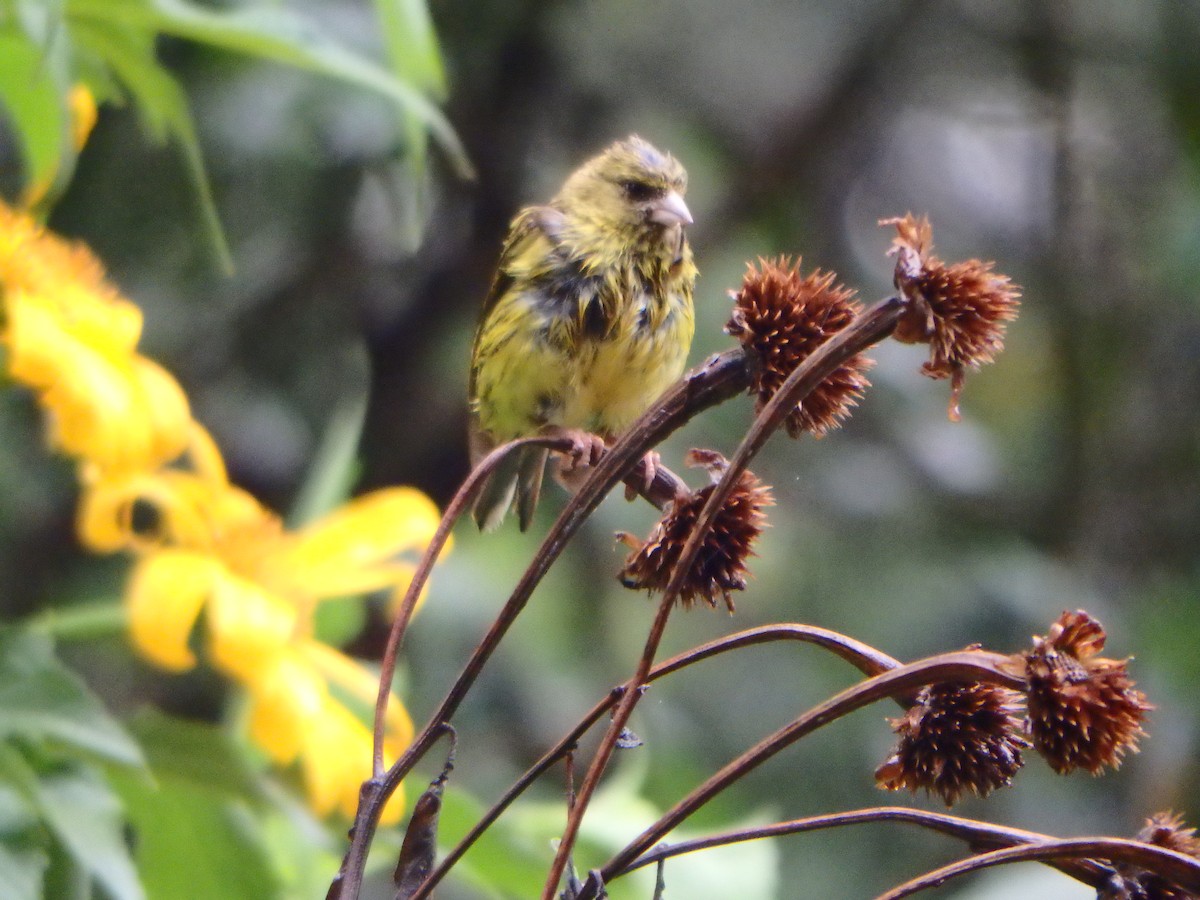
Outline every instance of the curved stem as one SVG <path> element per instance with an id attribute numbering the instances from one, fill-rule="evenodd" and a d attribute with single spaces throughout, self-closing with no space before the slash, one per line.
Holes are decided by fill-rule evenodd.
<path id="1" fill-rule="evenodd" d="M 902 807 L 875 807 L 866 809 L 809 817 L 757 827 L 737 830 L 669 845 L 661 844 L 641 856 L 613 877 L 619 877 L 644 866 L 661 863 L 669 858 L 706 849 L 757 839 L 795 834 L 848 825 L 882 822 L 899 822 L 912 824 L 965 841 L 972 848 L 998 849 L 1054 840 L 1047 835 L 944 814 Z M 1090 860 L 1072 860 L 1058 862 L 1055 867 L 1086 884 L 1097 888 L 1111 874 L 1111 870 Z"/>
<path id="2" fill-rule="evenodd" d="M 367 856 L 383 806 L 398 786 L 402 777 L 389 781 L 385 777 L 383 758 L 386 713 L 399 650 L 419 597 L 454 525 L 466 510 L 481 486 L 507 456 L 525 446 L 538 445 L 569 450 L 569 440 L 533 437 L 515 440 L 495 448 L 472 470 L 447 507 L 431 540 L 423 552 L 390 630 L 382 660 L 374 717 L 372 756 L 372 777 L 362 785 L 354 823 L 350 830 L 351 840 L 342 864 L 328 891 L 327 898 L 358 897 Z M 439 737 L 447 723 L 435 720 L 430 722 L 405 753 L 415 762 Z"/>
<path id="3" fill-rule="evenodd" d="M 58 641 L 79 640 L 90 640 L 121 634 L 128 626 L 128 616 L 125 606 L 118 602 L 97 602 L 50 608 L 25 620 L 25 626 L 48 634 Z"/>
<path id="4" fill-rule="evenodd" d="M 640 698 L 640 689 L 653 663 L 669 612 L 718 514 L 753 457 L 801 400 L 813 391 L 841 364 L 866 348 L 890 335 L 906 306 L 902 297 L 892 296 L 876 304 L 823 344 L 793 370 L 756 418 L 707 501 L 690 533 L 662 596 L 659 609 L 634 675 L 628 682 L 620 703 L 588 769 L 568 819 L 543 889 L 542 900 L 552 900 L 560 882 L 592 794 L 601 777 L 619 738 Z"/>
<path id="5" fill-rule="evenodd" d="M 1046 841 L 982 853 L 927 873 L 879 896 L 876 900 L 898 900 L 930 887 L 938 886 L 951 878 L 996 865 L 1027 861 L 1056 862 L 1072 859 L 1098 858 L 1126 864 L 1149 871 L 1177 885 L 1192 894 L 1200 892 L 1200 860 L 1165 848 L 1132 840 L 1112 838 L 1076 838 Z"/>
<path id="6" fill-rule="evenodd" d="M 444 547 L 454 526 L 466 510 L 480 488 L 506 457 L 523 447 L 540 446 L 557 450 L 570 450 L 570 441 L 562 438 L 530 437 L 511 441 L 494 449 L 473 468 L 446 508 L 437 529 L 422 555 L 392 625 L 381 663 L 380 687 L 375 710 L 373 773 L 377 779 L 383 772 L 383 750 L 384 718 L 399 649 L 422 590 L 427 582 L 433 566 Z"/>
<path id="7" fill-rule="evenodd" d="M 440 723 L 448 722 L 503 636 L 526 604 L 535 587 L 571 537 L 611 489 L 647 450 L 701 411 L 743 392 L 748 382 L 744 356 L 739 349 L 717 355 L 672 387 L 607 451 L 578 492 L 567 503 L 514 590 L 436 710 L 401 757 L 386 772 L 363 783 L 348 851 L 327 895 L 327 900 L 357 900 L 368 853 L 384 802 L 433 743 L 433 731 Z M 465 509 L 465 500 L 458 504 L 458 515 Z M 656 488 L 667 476 L 655 480 Z"/>
<path id="8" fill-rule="evenodd" d="M 612 716 L 609 726 L 594 755 L 568 814 L 567 822 L 543 890 L 542 900 L 553 900 L 587 807 L 596 788 L 640 697 L 642 686 L 648 683 L 648 677 L 678 591 L 678 584 L 672 591 L 670 583 L 662 596 L 634 675 L 623 687 L 618 705 Z M 673 574 L 672 583 L 678 580 Z"/>
<path id="9" fill-rule="evenodd" d="M 474 467 L 447 506 L 432 538 L 421 556 L 389 632 L 388 640 L 381 660 L 379 686 L 374 719 L 373 764 L 373 778 L 383 775 L 383 742 L 385 731 L 385 719 L 398 653 L 421 592 L 426 584 L 432 569 L 445 545 L 454 526 L 473 500 L 481 486 L 507 456 L 526 446 L 543 446 L 551 449 L 570 450 L 570 442 L 562 438 L 529 437 L 515 440 L 501 445 L 493 450 Z"/>
<path id="10" fill-rule="evenodd" d="M 958 651 L 903 665 L 854 685 L 813 708 L 746 751 L 695 789 L 615 856 L 600 871 L 605 883 L 617 872 L 622 871 L 717 794 L 791 744 L 820 727 L 881 698 L 893 696 L 936 682 L 988 682 L 1015 689 L 1023 688 L 1025 682 L 1005 671 L 1008 656 L 982 651 Z M 584 891 L 578 900 L 594 900 L 594 895 Z"/>
<path id="11" fill-rule="evenodd" d="M 828 629 L 794 623 L 782 623 L 752 628 L 714 640 L 679 654 L 653 668 L 645 680 L 650 683 L 689 666 L 720 654 L 750 646 L 782 640 L 793 640 L 812 644 L 829 650 L 870 676 L 900 666 L 900 662 L 865 644 Z M 413 894 L 410 900 L 420 900 L 428 896 L 474 843 L 529 786 L 574 748 L 581 737 L 609 710 L 619 701 L 624 688 L 619 686 L 592 708 L 574 728 L 550 749 L 513 784 L 446 856 L 425 882 Z"/>

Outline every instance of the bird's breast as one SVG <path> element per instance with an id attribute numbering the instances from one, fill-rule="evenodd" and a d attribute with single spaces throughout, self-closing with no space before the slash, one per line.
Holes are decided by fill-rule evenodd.
<path id="1" fill-rule="evenodd" d="M 623 430 L 647 408 L 683 371 L 694 328 L 690 295 L 685 291 L 657 290 L 635 277 L 626 282 L 622 296 L 595 299 L 598 305 L 603 304 L 603 329 L 583 329 L 569 401 L 563 411 L 564 425 L 613 435 Z"/>

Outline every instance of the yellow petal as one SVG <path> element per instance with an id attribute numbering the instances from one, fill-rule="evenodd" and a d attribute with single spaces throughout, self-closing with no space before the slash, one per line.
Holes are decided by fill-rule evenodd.
<path id="1" fill-rule="evenodd" d="M 159 365 L 143 357 L 135 356 L 133 360 L 133 375 L 141 395 L 139 399 L 150 436 L 150 457 L 143 462 L 147 468 L 175 459 L 188 447 L 193 437 L 189 404 L 185 393 L 175 378 Z"/>
<path id="2" fill-rule="evenodd" d="M 320 726 L 309 731 L 302 757 L 305 780 L 311 806 L 318 815 L 325 816 L 338 812 L 348 818 L 354 816 L 362 783 L 371 776 L 371 733 L 355 716 L 331 698 L 323 712 Z M 403 792 L 399 789 L 385 807 L 380 821 L 385 824 L 396 824 L 404 812 Z"/>
<path id="3" fill-rule="evenodd" d="M 194 666 L 197 660 L 187 644 L 201 609 L 209 598 L 214 584 L 224 573 L 219 563 L 206 556 L 185 551 L 167 550 L 144 558 L 135 565 L 126 594 L 132 642 L 139 653 L 158 666 L 173 671 L 184 671 Z"/>
<path id="4" fill-rule="evenodd" d="M 379 675 L 346 655 L 329 646 L 314 640 L 304 640 L 298 649 L 317 671 L 321 673 L 329 682 L 362 704 L 364 708 L 373 711 L 377 700 L 379 687 Z M 397 753 L 407 748 L 413 737 L 413 725 L 407 710 L 393 692 L 390 697 L 385 719 L 385 744 L 391 753 Z"/>
<path id="5" fill-rule="evenodd" d="M 157 468 L 180 455 L 190 439 L 190 412 L 185 394 L 174 379 L 156 364 L 140 356 L 123 357 L 99 353 L 84 344 L 77 344 L 72 355 L 62 360 L 54 383 L 41 395 L 41 401 L 52 414 L 53 440 L 66 452 L 108 469 L 145 470 Z"/>
<path id="6" fill-rule="evenodd" d="M 5 341 L 9 347 L 9 369 L 14 378 L 39 391 L 39 400 L 49 415 L 52 442 L 69 454 L 107 468 L 151 468 L 167 460 L 154 450 L 177 455 L 187 436 L 177 424 L 180 414 L 166 409 L 156 415 L 150 408 L 151 401 L 175 408 L 182 402 L 182 416 L 188 415 L 181 391 L 171 397 L 162 372 L 146 361 L 119 351 L 111 353 L 85 342 L 63 329 L 51 309 L 31 296 L 9 305 Z M 159 428 L 175 427 L 175 434 L 157 434 Z"/>
<path id="7" fill-rule="evenodd" d="M 215 665 L 246 683 L 253 683 L 257 673 L 265 666 L 273 664 L 293 636 L 297 618 L 295 607 L 257 584 L 224 569 L 223 577 L 215 583 L 209 609 L 208 623 L 211 639 L 210 654 Z"/>
<path id="8" fill-rule="evenodd" d="M 131 352 L 136 346 L 142 327 L 141 312 L 105 281 L 103 267 L 85 245 L 66 241 L 48 231 L 26 213 L 17 212 L 0 201 L 0 284 L 9 292 L 39 295 L 52 307 L 63 328 L 91 344 Z"/>
<path id="9" fill-rule="evenodd" d="M 197 422 L 190 422 L 189 443 L 187 453 L 191 465 L 197 476 L 217 486 L 227 485 L 228 477 L 223 457 L 215 441 L 207 430 Z"/>
<path id="10" fill-rule="evenodd" d="M 317 672 L 292 653 L 286 652 L 279 655 L 272 665 L 265 666 L 250 684 L 252 700 L 250 716 L 250 736 L 278 764 L 288 764 L 295 760 L 302 749 L 305 735 L 320 725 L 320 717 L 329 698 L 325 683 Z"/>
<path id="11" fill-rule="evenodd" d="M 98 116 L 98 110 L 94 96 L 85 84 L 79 83 L 73 86 L 68 95 L 68 103 L 71 115 L 72 141 L 77 152 L 82 150 L 96 123 Z"/>
<path id="12" fill-rule="evenodd" d="M 209 491 L 208 485 L 182 472 L 162 471 L 152 474 L 119 474 L 98 470 L 85 477 L 77 515 L 77 530 L 81 543 L 93 551 L 105 553 L 126 549 L 147 551 L 170 545 L 201 551 L 209 550 L 213 544 L 212 525 L 206 510 L 211 501 L 205 496 Z M 135 506 L 147 522 L 135 531 L 134 514 Z"/>
<path id="13" fill-rule="evenodd" d="M 4 292 L 6 308 L 4 341 L 8 348 L 8 369 L 13 379 L 35 389 L 45 389 L 55 384 L 62 369 L 79 348 L 78 341 L 65 330 L 52 304 L 43 297 L 16 289 L 9 289 Z"/>
<path id="14" fill-rule="evenodd" d="M 354 500 L 300 532 L 285 558 L 278 560 L 278 568 L 291 573 L 306 586 L 309 594 L 316 597 L 337 596 L 384 588 L 395 583 L 395 574 L 387 567 L 399 554 L 423 547 L 432 536 L 440 520 L 438 509 L 427 496 L 413 488 L 399 487 L 376 491 Z"/>

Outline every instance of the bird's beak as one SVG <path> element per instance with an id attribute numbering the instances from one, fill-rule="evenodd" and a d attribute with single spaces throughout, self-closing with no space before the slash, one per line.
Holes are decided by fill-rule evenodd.
<path id="1" fill-rule="evenodd" d="M 672 190 L 654 204 L 649 217 L 650 221 L 665 226 L 671 226 L 676 224 L 689 225 L 693 223 L 693 218 L 681 195 L 676 191 Z"/>

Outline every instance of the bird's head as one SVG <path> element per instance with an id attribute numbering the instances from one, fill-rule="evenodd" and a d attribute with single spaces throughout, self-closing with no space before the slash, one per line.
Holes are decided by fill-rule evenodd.
<path id="1" fill-rule="evenodd" d="M 640 137 L 632 136 L 615 143 L 586 163 L 569 178 L 558 197 L 556 205 L 566 211 L 578 214 L 597 225 L 627 233 L 642 233 L 658 231 L 677 233 L 693 221 L 684 199 L 687 183 L 686 171 L 674 157 L 658 150 Z"/>

